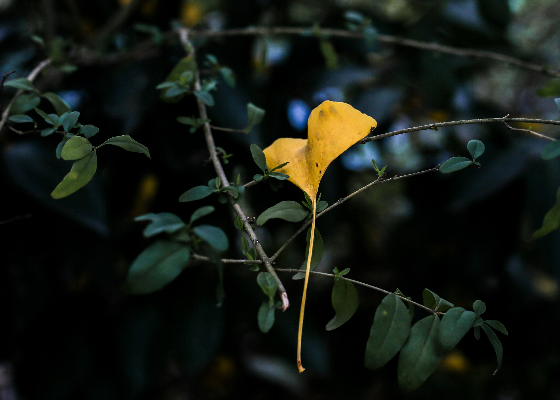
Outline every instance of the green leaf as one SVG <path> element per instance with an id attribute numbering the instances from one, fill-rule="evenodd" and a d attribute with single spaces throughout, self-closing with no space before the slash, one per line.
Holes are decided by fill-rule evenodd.
<path id="1" fill-rule="evenodd" d="M 9 117 L 9 119 L 10 121 L 16 123 L 23 123 L 36 122 L 30 116 L 26 115 L 13 115 Z"/>
<path id="2" fill-rule="evenodd" d="M 439 296 L 430 290 L 425 288 L 423 292 L 423 296 L 424 306 L 432 309 L 437 311 L 444 312 L 448 310 L 453 307 L 453 304 L 443 299 Z"/>
<path id="3" fill-rule="evenodd" d="M 560 98 L 555 98 L 555 102 L 557 106 L 557 109 L 558 107 L 560 111 Z"/>
<path id="4" fill-rule="evenodd" d="M 558 157 L 560 154 L 560 140 L 556 140 L 551 142 L 546 145 L 541 153 L 541 157 L 545 160 L 549 160 Z"/>
<path id="5" fill-rule="evenodd" d="M 75 192 L 87 184 L 93 177 L 97 168 L 97 157 L 95 149 L 87 156 L 74 162 L 70 172 L 64 177 L 62 182 L 57 185 L 57 186 L 51 194 L 52 198 L 59 199 L 65 197 Z"/>
<path id="6" fill-rule="evenodd" d="M 175 232 L 179 230 L 185 226 L 185 224 L 180 217 L 172 213 L 162 212 L 164 213 L 151 213 L 136 217 L 134 221 L 150 221 L 152 222 L 145 227 L 143 234 L 145 237 L 149 237 L 165 232 L 170 234 Z"/>
<path id="7" fill-rule="evenodd" d="M 471 160 L 465 157 L 453 157 L 441 164 L 438 170 L 443 173 L 448 173 L 457 171 L 468 167 L 472 164 Z"/>
<path id="8" fill-rule="evenodd" d="M 399 386 L 406 391 L 412 391 L 419 387 L 438 367 L 443 357 L 443 350 L 438 340 L 439 334 L 440 318 L 436 315 L 431 315 L 419 321 L 411 328 L 409 336 L 400 353 L 398 365 L 398 376 Z"/>
<path id="9" fill-rule="evenodd" d="M 254 161 L 261 170 L 265 173 L 269 170 L 268 169 L 266 161 L 266 157 L 264 153 L 257 145 L 251 143 L 250 148 L 251 153 Z"/>
<path id="10" fill-rule="evenodd" d="M 128 151 L 133 152 L 141 153 L 145 155 L 149 158 L 151 158 L 148 148 L 136 141 L 128 135 L 121 135 L 123 136 L 118 136 L 107 139 L 100 147 L 104 145 L 109 144 L 117 146 L 122 148 Z"/>
<path id="11" fill-rule="evenodd" d="M 263 333 L 267 333 L 272 327 L 274 323 L 275 315 L 275 310 L 274 303 L 270 301 L 264 301 L 259 309 L 258 314 L 258 322 L 259 328 Z"/>
<path id="12" fill-rule="evenodd" d="M 549 97 L 556 96 L 560 94 L 560 77 L 559 77 L 552 79 L 549 83 L 542 88 L 536 91 L 539 96 L 545 97 Z"/>
<path id="13" fill-rule="evenodd" d="M 87 138 L 91 138 L 92 137 L 99 132 L 99 128 L 96 127 L 92 125 L 82 125 L 81 127 L 80 125 L 79 131 L 78 133 L 83 135 Z"/>
<path id="14" fill-rule="evenodd" d="M 479 157 L 484 153 L 485 149 L 485 145 L 481 141 L 477 140 L 472 140 L 468 142 L 467 147 L 467 148 L 469 152 L 473 158 L 473 160 Z"/>
<path id="15" fill-rule="evenodd" d="M 72 112 L 69 112 L 64 118 L 62 122 L 63 127 L 66 132 L 70 132 L 70 130 L 76 127 L 77 122 L 81 112 L 75 111 Z"/>
<path id="16" fill-rule="evenodd" d="M 180 60 L 176 66 L 172 70 L 165 80 L 165 82 L 179 82 L 181 75 L 188 71 L 192 76 L 196 76 L 197 66 L 196 61 L 193 55 L 189 55 Z M 170 95 L 169 91 L 173 88 L 169 87 L 167 88 L 163 88 L 160 95 L 160 99 L 166 102 L 175 103 L 179 101 L 185 94 L 189 89 L 185 88 L 182 92 L 174 95 Z"/>
<path id="17" fill-rule="evenodd" d="M 244 131 L 245 133 L 249 133 L 253 128 L 253 127 L 261 122 L 265 114 L 265 110 L 258 107 L 251 103 L 248 103 L 247 106 L 248 120 L 248 124 Z M 266 161 L 265 164 L 266 166 Z"/>
<path id="18" fill-rule="evenodd" d="M 182 271 L 185 267 L 190 257 L 190 249 L 183 244 L 176 242 L 164 240 L 160 240 L 153 243 L 140 254 L 133 263 L 128 273 L 123 289 L 126 292 L 136 294 L 144 294 L 151 293 L 160 289 L 175 279 Z"/>
<path id="19" fill-rule="evenodd" d="M 476 300 L 473 304 L 473 309 L 476 315 L 479 316 L 483 314 L 486 310 L 486 306 L 485 303 L 480 300 Z"/>
<path id="20" fill-rule="evenodd" d="M 373 323 L 367 343 L 365 355 L 365 366 L 370 369 L 375 369 L 384 365 L 396 355 L 402 347 L 409 335 L 411 323 L 411 317 L 408 312 L 407 308 L 399 297 L 394 294 L 389 294 L 383 300 L 376 311 Z"/>
<path id="21" fill-rule="evenodd" d="M 321 260 L 324 250 L 324 243 L 318 229 L 316 227 L 314 236 L 313 253 L 311 258 L 310 269 L 311 271 L 314 270 Z M 309 253 L 309 244 L 310 240 L 311 228 L 309 228 L 307 232 L 306 240 L 307 244 L 305 252 L 306 258 L 304 262 L 300 268 L 300 272 L 296 273 L 292 278 L 293 280 L 297 280 L 305 278 L 306 269 L 307 263 L 307 256 Z"/>
<path id="22" fill-rule="evenodd" d="M 45 121 L 46 122 L 56 126 L 60 126 L 57 123 L 58 118 L 54 118 L 53 116 L 47 114 L 41 110 L 35 107 L 34 109 Z"/>
<path id="23" fill-rule="evenodd" d="M 93 151 L 93 147 L 87 138 L 79 136 L 74 136 L 68 140 L 62 149 L 61 156 L 64 160 L 78 160 L 85 157 Z"/>
<path id="24" fill-rule="evenodd" d="M 230 68 L 226 67 L 221 67 L 219 70 L 220 73 L 225 82 L 231 87 L 235 87 L 235 74 Z"/>
<path id="25" fill-rule="evenodd" d="M 40 135 L 43 137 L 49 136 L 50 135 L 56 131 L 56 129 L 54 128 L 47 128 L 43 130 Z M 64 144 L 65 143 L 60 143 L 61 146 L 60 150 L 60 154 L 62 152 L 62 148 Z M 61 158 L 59 155 L 57 158 Z M 57 151 L 58 153 L 58 148 Z"/>
<path id="26" fill-rule="evenodd" d="M 207 186 L 197 186 L 188 190 L 182 194 L 179 198 L 179 202 L 188 202 L 198 200 L 206 197 L 212 194 L 212 190 Z"/>
<path id="27" fill-rule="evenodd" d="M 249 242 L 245 236 L 245 235 L 242 234 L 241 237 L 241 250 L 243 254 L 249 257 L 249 259 L 253 259 L 249 253 L 250 247 Z"/>
<path id="28" fill-rule="evenodd" d="M 257 219 L 257 225 L 262 225 L 270 219 L 276 218 L 285 220 L 291 222 L 298 222 L 303 220 L 308 216 L 308 211 L 303 208 L 300 204 L 294 201 L 283 201 L 269 208 L 259 215 Z"/>
<path id="29" fill-rule="evenodd" d="M 538 239 L 557 229 L 560 225 L 560 188 L 558 188 L 556 196 L 556 202 L 550 210 L 546 214 L 544 218 L 542 226 L 540 229 L 533 233 L 532 237 L 535 239 Z"/>
<path id="30" fill-rule="evenodd" d="M 444 350 L 448 351 L 455 347 L 466 333 L 470 330 L 475 318 L 475 313 L 471 311 L 467 311 L 463 308 L 459 307 L 454 307 L 446 312 L 441 321 L 439 336 L 439 341 Z"/>
<path id="31" fill-rule="evenodd" d="M 213 97 L 209 92 L 200 90 L 202 91 L 198 91 L 194 92 L 194 95 L 201 100 L 205 105 L 210 106 L 214 106 L 214 101 Z"/>
<path id="32" fill-rule="evenodd" d="M 289 175 L 284 174 L 282 173 L 276 172 L 272 172 L 268 174 L 269 177 L 274 178 L 278 180 L 285 180 L 289 179 Z"/>
<path id="33" fill-rule="evenodd" d="M 34 91 L 36 90 L 31 81 L 27 78 L 19 78 L 11 80 L 5 82 L 4 85 L 5 86 L 13 87 L 17 89 L 23 90 Z"/>
<path id="34" fill-rule="evenodd" d="M 35 108 L 40 102 L 40 97 L 36 93 L 32 92 L 32 93 L 23 94 L 16 98 L 11 107 L 9 111 L 10 115 L 14 115 L 12 116 L 23 114 Z"/>
<path id="35" fill-rule="evenodd" d="M 348 321 L 354 314 L 358 308 L 359 302 L 358 292 L 352 283 L 343 279 L 335 279 L 331 298 L 332 300 L 332 305 L 335 311 L 335 316 L 327 323 L 326 328 L 327 331 L 333 330 L 339 327 Z"/>
<path id="36" fill-rule="evenodd" d="M 61 115 L 67 112 L 70 112 L 71 110 L 70 106 L 61 98 L 56 94 L 52 92 L 48 92 L 41 95 L 41 96 L 46 99 L 51 103 L 55 110 L 58 115 Z"/>
<path id="37" fill-rule="evenodd" d="M 495 375 L 499 370 L 501 366 L 503 357 L 503 347 L 500 340 L 492 329 L 488 325 L 484 324 L 481 327 L 484 332 L 490 341 L 495 351 L 497 358 L 497 367 L 493 374 Z"/>
<path id="38" fill-rule="evenodd" d="M 228 249 L 229 243 L 228 239 L 222 229 L 209 225 L 200 225 L 193 228 L 195 234 L 201 238 L 205 241 L 211 246 L 215 249 L 219 251 L 224 251 Z"/>
<path id="39" fill-rule="evenodd" d="M 500 322 L 496 320 L 485 320 L 487 321 L 483 321 L 492 328 L 506 335 L 508 335 L 508 332 L 504 325 Z"/>
<path id="40" fill-rule="evenodd" d="M 338 69 L 338 56 L 331 42 L 322 38 L 319 43 L 321 52 L 325 60 L 326 67 L 329 69 Z"/>
<path id="41" fill-rule="evenodd" d="M 276 281 L 272 275 L 268 272 L 262 272 L 257 275 L 257 282 L 263 291 L 265 295 L 272 299 L 275 295 L 278 286 Z"/>
<path id="42" fill-rule="evenodd" d="M 215 208 L 212 206 L 205 206 L 200 208 L 199 208 L 192 214 L 190 218 L 190 222 L 191 224 L 195 221 L 213 212 L 214 212 Z"/>
<path id="43" fill-rule="evenodd" d="M 236 228 L 237 229 L 242 232 L 244 231 L 244 225 L 242 220 L 240 216 L 238 215 L 235 219 L 234 223 Z"/>

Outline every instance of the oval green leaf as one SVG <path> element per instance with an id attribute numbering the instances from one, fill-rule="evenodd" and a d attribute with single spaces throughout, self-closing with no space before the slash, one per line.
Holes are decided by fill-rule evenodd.
<path id="1" fill-rule="evenodd" d="M 81 112 L 75 111 L 72 112 L 68 112 L 64 118 L 62 122 L 63 127 L 66 132 L 70 132 L 70 130 L 76 127 L 77 122 Z"/>
<path id="2" fill-rule="evenodd" d="M 506 335 L 508 335 L 508 332 L 504 325 L 500 322 L 496 320 L 485 320 L 487 321 L 483 321 L 492 328 Z"/>
<path id="3" fill-rule="evenodd" d="M 264 172 L 268 171 L 268 169 L 266 161 L 266 157 L 262 149 L 255 144 L 251 144 L 250 147 L 250 151 L 253 159 L 257 166 Z"/>
<path id="4" fill-rule="evenodd" d="M 273 302 L 266 301 L 262 303 L 262 304 L 258 312 L 258 322 L 259 328 L 263 333 L 267 333 L 272 327 L 274 323 L 275 315 L 274 316 L 275 310 Z"/>
<path id="5" fill-rule="evenodd" d="M 20 96 L 15 99 L 9 111 L 10 115 L 15 115 L 24 114 L 29 111 L 35 108 L 40 102 L 40 97 L 35 93 L 28 93 Z"/>
<path id="6" fill-rule="evenodd" d="M 18 123 L 25 123 L 34 122 L 34 121 L 30 116 L 21 114 L 19 115 L 13 115 L 8 118 L 11 122 Z"/>
<path id="7" fill-rule="evenodd" d="M 135 218 L 135 221 L 143 221 L 147 220 L 152 222 L 145 227 L 143 234 L 146 237 L 150 237 L 158 234 L 164 232 L 171 234 L 179 230 L 185 226 L 185 224 L 180 217 L 172 213 L 162 212 L 164 213 L 152 213 L 143 215 Z"/>
<path id="8" fill-rule="evenodd" d="M 54 190 L 51 194 L 53 198 L 57 199 L 65 197 L 75 192 L 87 184 L 93 177 L 97 168 L 97 157 L 95 149 L 87 156 L 74 162 L 70 172 L 65 176 L 63 180 Z"/>
<path id="9" fill-rule="evenodd" d="M 192 214 L 190 218 L 190 222 L 191 224 L 198 219 L 203 217 L 213 212 L 216 209 L 212 206 L 205 206 L 198 209 Z"/>
<path id="10" fill-rule="evenodd" d="M 18 78 L 16 79 L 10 80 L 5 82 L 3 86 L 8 86 L 16 88 L 16 89 L 33 91 L 36 90 L 31 81 L 27 78 Z"/>
<path id="11" fill-rule="evenodd" d="M 87 138 L 89 138 L 93 136 L 99 132 L 99 128 L 93 125 L 82 125 L 80 128 L 79 133 L 84 135 Z"/>
<path id="12" fill-rule="evenodd" d="M 478 158 L 479 157 L 483 154 L 485 150 L 485 146 L 484 143 L 478 140 L 470 140 L 467 145 L 467 149 L 473 158 L 474 159 Z"/>
<path id="13" fill-rule="evenodd" d="M 105 141 L 100 147 L 106 144 L 114 145 L 122 148 L 128 151 L 133 152 L 141 153 L 145 155 L 149 158 L 151 158 L 148 148 L 136 141 L 128 135 L 119 136 L 113 137 Z"/>
<path id="14" fill-rule="evenodd" d="M 466 333 L 470 330 L 475 318 L 475 313 L 471 311 L 467 311 L 463 308 L 459 307 L 454 307 L 446 312 L 441 321 L 439 336 L 439 341 L 444 350 L 448 351 L 455 347 Z"/>
<path id="15" fill-rule="evenodd" d="M 277 283 L 273 276 L 268 272 L 262 272 L 257 275 L 257 282 L 265 294 L 271 298 L 273 298 L 276 292 L 277 288 Z"/>
<path id="16" fill-rule="evenodd" d="M 438 170 L 443 173 L 448 173 L 457 171 L 468 167 L 472 164 L 471 160 L 465 157 L 453 157 L 441 164 Z"/>
<path id="17" fill-rule="evenodd" d="M 212 190 L 207 186 L 197 186 L 190 189 L 183 193 L 179 198 L 179 202 L 188 202 L 198 200 L 206 197 L 212 194 Z"/>
<path id="18" fill-rule="evenodd" d="M 476 300 L 473 304 L 473 309 L 476 315 L 479 316 L 483 314 L 486 310 L 486 306 L 485 303 L 480 300 Z"/>
<path id="19" fill-rule="evenodd" d="M 201 238 L 205 241 L 211 246 L 215 249 L 219 251 L 226 251 L 229 245 L 228 239 L 222 229 L 209 225 L 200 225 L 193 228 L 195 234 Z"/>
<path id="20" fill-rule="evenodd" d="M 123 290 L 129 293 L 138 294 L 147 294 L 159 290 L 172 281 L 180 274 L 185 267 L 190 257 L 190 249 L 181 243 L 164 240 L 160 240 L 153 243 L 140 254 L 133 263 L 129 271 L 124 285 Z"/>
<path id="21" fill-rule="evenodd" d="M 56 94 L 52 92 L 49 92 L 42 94 L 42 97 L 46 99 L 51 103 L 58 115 L 62 115 L 66 112 L 70 112 L 71 110 L 70 106 L 61 98 Z"/>
<path id="22" fill-rule="evenodd" d="M 253 127 L 261 122 L 264 117 L 265 113 L 265 110 L 258 107 L 251 103 L 248 103 L 247 106 L 248 120 L 248 124 L 246 128 L 244 130 L 245 133 L 249 133 L 253 128 Z"/>
<path id="23" fill-rule="evenodd" d="M 383 300 L 376 311 L 373 323 L 367 343 L 365 355 L 365 366 L 371 369 L 375 369 L 384 365 L 396 355 L 402 347 L 409 335 L 411 323 L 411 317 L 406 307 L 401 299 L 394 294 L 389 294 Z"/>
<path id="24" fill-rule="evenodd" d="M 87 138 L 79 136 L 72 136 L 64 145 L 61 152 L 61 157 L 66 160 L 78 160 L 85 157 L 93 151 L 93 147 Z"/>
<path id="25" fill-rule="evenodd" d="M 327 323 L 326 328 L 327 331 L 333 330 L 339 327 L 348 321 L 354 314 L 358 308 L 359 302 L 358 292 L 352 283 L 346 280 L 340 279 L 335 279 L 334 285 L 331 298 L 333 307 L 335 311 L 335 316 Z"/>
<path id="26" fill-rule="evenodd" d="M 308 211 L 300 204 L 294 201 L 283 201 L 269 208 L 259 215 L 257 219 L 257 225 L 262 225 L 270 219 L 277 218 L 285 220 L 291 222 L 297 222 L 301 221 L 307 217 Z"/>
<path id="27" fill-rule="evenodd" d="M 412 391 L 419 387 L 438 367 L 443 357 L 443 349 L 439 343 L 439 332 L 440 320 L 437 315 L 431 315 L 419 321 L 411 328 L 409 336 L 400 353 L 398 365 L 398 376 L 399 386 L 406 391 Z"/>

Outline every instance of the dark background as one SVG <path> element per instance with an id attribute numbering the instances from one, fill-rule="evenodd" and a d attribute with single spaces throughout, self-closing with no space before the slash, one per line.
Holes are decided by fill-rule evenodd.
<path id="1" fill-rule="evenodd" d="M 354 9 L 370 19 L 379 33 L 465 48 L 488 50 L 553 67 L 559 65 L 558 1 L 455 0 L 363 1 L 180 1 L 146 0 L 104 41 L 98 35 L 122 6 L 115 0 L 0 1 L 0 74 L 16 71 L 10 78 L 25 77 L 49 53 L 30 38 L 39 34 L 48 44 L 63 38 L 66 62 L 79 68 L 70 75 L 51 67 L 34 82 L 42 91 L 55 91 L 81 113 L 80 122 L 101 128 L 92 141 L 97 145 L 111 136 L 128 134 L 151 149 L 151 159 L 115 148 L 99 151 L 99 169 L 92 183 L 64 200 L 51 200 L 50 193 L 71 165 L 54 157 L 59 138 L 18 134 L 5 127 L 0 134 L 0 222 L 0 367 L 5 378 L 0 385 L 1 399 L 284 399 L 289 398 L 352 399 L 560 399 L 559 311 L 560 237 L 557 231 L 537 241 L 530 238 L 553 203 L 560 181 L 558 161 L 542 161 L 539 154 L 547 142 L 497 124 L 465 125 L 409 134 L 354 147 L 330 167 L 321 184 L 323 199 L 331 203 L 375 179 L 370 158 L 387 167 L 388 177 L 431 168 L 452 156 L 467 156 L 466 142 L 477 138 L 487 145 L 480 170 L 469 169 L 448 175 L 435 172 L 374 187 L 336 208 L 317 222 L 327 248 L 319 270 L 352 268 L 349 277 L 393 291 L 398 288 L 419 302 L 425 286 L 459 306 L 470 309 L 477 298 L 487 303 L 486 318 L 503 321 L 511 335 L 501 337 L 505 352 L 502 370 L 495 377 L 496 357 L 486 337 L 477 342 L 470 332 L 422 387 L 409 395 L 397 388 L 396 359 L 376 372 L 363 367 L 364 348 L 381 294 L 358 286 L 361 307 L 348 323 L 329 333 L 323 328 L 333 315 L 330 299 L 332 279 L 315 276 L 310 281 L 303 345 L 304 374 L 298 374 L 295 360 L 298 317 L 302 283 L 281 272 L 292 304 L 286 313 L 277 312 L 275 325 L 267 335 L 258 331 L 257 310 L 265 297 L 247 266 L 225 265 L 225 304 L 216 308 L 217 269 L 210 263 L 192 263 L 179 278 L 156 294 L 138 296 L 124 295 L 119 289 L 134 258 L 151 242 L 141 236 L 144 225 L 133 218 L 149 212 L 173 212 L 187 220 L 194 209 L 209 203 L 218 209 L 204 221 L 222 227 L 232 239 L 227 258 L 242 258 L 231 211 L 212 198 L 194 203 L 176 202 L 181 193 L 214 177 L 200 129 L 192 135 L 175 117 L 198 114 L 192 98 L 172 105 L 160 101 L 156 88 L 185 53 L 176 38 L 150 45 L 150 35 L 133 28 L 136 23 L 150 24 L 168 33 L 176 20 L 201 28 L 224 29 L 254 25 L 346 28 L 344 13 Z M 556 119 L 559 112 L 552 98 L 542 98 L 536 94 L 552 77 L 481 58 L 467 58 L 379 42 L 367 46 L 358 39 L 330 38 L 338 56 L 338 69 L 327 69 L 316 38 L 310 36 L 235 36 L 195 41 L 199 62 L 209 53 L 236 72 L 236 88 L 220 82 L 210 114 L 213 126 L 244 128 L 248 101 L 266 110 L 265 120 L 249 134 L 214 132 L 217 145 L 234 154 L 226 168 L 227 175 L 247 183 L 258 170 L 250 156 L 249 143 L 265 147 L 278 137 L 305 137 L 306 113 L 324 100 L 346 101 L 378 121 L 377 133 L 448 120 L 509 116 Z M 262 184 L 248 190 L 243 206 L 251 217 L 282 200 L 302 200 L 301 192 L 288 182 L 279 193 Z M 270 256 L 299 226 L 273 220 L 256 232 Z M 277 267 L 298 268 L 304 260 L 304 244 L 301 236 L 277 259 Z M 555 136 L 552 126 L 534 125 L 530 129 Z M 266 39 L 269 51 L 265 63 L 257 50 Z M 15 91 L 5 86 L 1 99 L 7 104 Z"/>

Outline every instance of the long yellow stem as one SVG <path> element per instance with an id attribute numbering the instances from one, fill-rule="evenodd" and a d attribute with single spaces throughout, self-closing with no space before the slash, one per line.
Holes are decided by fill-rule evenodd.
<path id="1" fill-rule="evenodd" d="M 313 252 L 314 236 L 315 227 L 316 205 L 316 197 L 311 197 L 312 205 L 312 222 L 310 238 L 309 247 L 309 253 L 308 251 L 306 270 L 302 300 L 300 312 L 298 335 L 297 361 L 298 369 L 300 373 L 306 369 L 302 367 L 301 357 L 301 350 L 302 334 L 304 315 L 308 282 L 310 273 L 310 268 L 311 260 Z"/>

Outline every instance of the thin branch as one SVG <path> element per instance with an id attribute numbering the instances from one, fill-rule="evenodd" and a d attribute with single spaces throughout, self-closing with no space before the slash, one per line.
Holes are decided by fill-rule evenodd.
<path id="1" fill-rule="evenodd" d="M 381 292 L 385 294 L 394 294 L 398 297 L 405 301 L 423 309 L 433 314 L 437 314 L 441 315 L 442 313 L 432 309 L 414 301 L 407 298 L 381 288 L 358 281 L 348 278 L 344 276 L 340 276 L 337 278 L 348 281 L 361 286 Z M 276 271 L 284 272 L 288 272 L 297 273 L 302 271 L 298 269 L 291 269 L 275 268 Z M 315 271 L 310 271 L 310 274 L 320 275 L 335 278 L 333 277 L 337 277 L 333 274 L 326 273 Z"/>
<path id="2" fill-rule="evenodd" d="M 516 58 L 489 51 L 473 49 L 465 49 L 448 46 L 435 43 L 430 43 L 383 34 L 377 34 L 376 39 L 380 42 L 390 44 L 415 48 L 454 55 L 462 57 L 485 59 L 506 63 L 514 66 L 554 77 L 560 76 L 560 70 L 550 68 L 540 65 L 523 61 Z M 216 31 L 192 31 L 191 36 L 196 37 L 215 38 L 227 36 L 270 35 L 297 35 L 312 36 L 317 33 L 327 37 L 337 37 L 357 39 L 363 39 L 365 35 L 361 32 L 356 32 L 340 29 L 335 29 L 321 28 L 316 32 L 313 28 L 291 27 L 251 27 Z"/>
<path id="3" fill-rule="evenodd" d="M 4 74 L 4 75 L 0 84 L 0 114 L 2 114 L 3 110 L 3 100 L 2 93 L 4 86 L 4 84 L 9 75 L 10 75 L 16 72 L 15 71 L 11 71 L 11 72 Z"/>
<path id="4" fill-rule="evenodd" d="M 45 60 L 44 60 L 37 65 L 30 73 L 27 78 L 31 83 L 36 78 L 41 71 L 51 64 L 52 60 L 50 58 Z M 10 102 L 7 106 L 5 110 L 3 110 L 2 117 L 0 120 L 0 133 L 3 127 L 7 120 L 9 116 L 9 112 L 11 107 L 15 101 L 20 95 L 24 93 L 23 89 L 16 92 L 16 93 Z"/>
<path id="5" fill-rule="evenodd" d="M 6 224 L 17 221 L 17 220 L 24 219 L 32 217 L 32 215 L 30 212 L 29 214 L 17 216 L 9 219 L 8 220 L 0 221 L 0 225 L 5 224 Z"/>
<path id="6" fill-rule="evenodd" d="M 507 127 L 507 122 L 536 123 L 541 124 L 560 125 L 560 121 L 524 118 L 511 118 L 508 116 L 498 118 L 475 119 L 441 122 L 398 130 L 374 136 L 369 136 L 361 140 L 360 143 L 364 143 L 405 133 L 415 132 L 425 130 L 436 130 L 440 127 L 484 123 L 504 123 Z M 523 131 L 543 139 L 554 141 L 556 139 L 533 131 L 509 127 L 510 129 Z"/>
<path id="7" fill-rule="evenodd" d="M 264 263 L 266 269 L 273 276 L 277 283 L 282 303 L 282 309 L 285 310 L 289 307 L 289 302 L 286 290 L 273 268 L 270 260 L 261 245 L 244 212 L 238 204 L 234 202 L 231 196 L 228 196 L 234 210 L 243 222 L 244 228 L 246 232 L 249 236 L 259 256 Z M 222 165 L 219 159 L 218 154 L 209 123 L 208 122 L 203 124 L 204 135 L 213 165 L 216 172 L 221 181 L 222 186 L 229 186 L 229 182 Z M 201 120 L 208 120 L 206 106 L 200 98 L 196 97 L 199 112 Z M 182 28 L 179 33 L 182 42 L 186 49 L 194 50 L 188 40 L 188 31 Z M 194 84 L 194 90 L 199 91 L 201 87 L 199 74 L 197 72 Z"/>
<path id="8" fill-rule="evenodd" d="M 237 259 L 222 259 L 220 260 L 222 263 L 237 264 L 263 264 L 263 260 L 259 260 Z M 191 257 L 196 260 L 203 261 L 212 262 L 212 261 L 209 257 L 196 254 L 192 254 Z"/>
<path id="9" fill-rule="evenodd" d="M 245 133 L 245 131 L 241 129 L 226 128 L 210 125 L 210 128 L 213 130 L 223 131 L 227 132 L 244 133 Z"/>
<path id="10" fill-rule="evenodd" d="M 321 212 L 317 214 L 316 219 L 317 219 L 327 212 L 340 205 L 354 196 L 360 193 L 368 188 L 377 184 L 386 183 L 398 180 L 412 177 L 439 170 L 439 166 L 433 168 L 409 174 L 399 176 L 395 176 L 392 178 L 386 179 L 378 178 L 374 181 L 343 198 L 340 199 L 336 202 Z M 270 259 L 273 262 L 280 254 L 289 244 L 292 241 L 311 224 L 311 220 L 308 220 L 282 245 Z"/>

